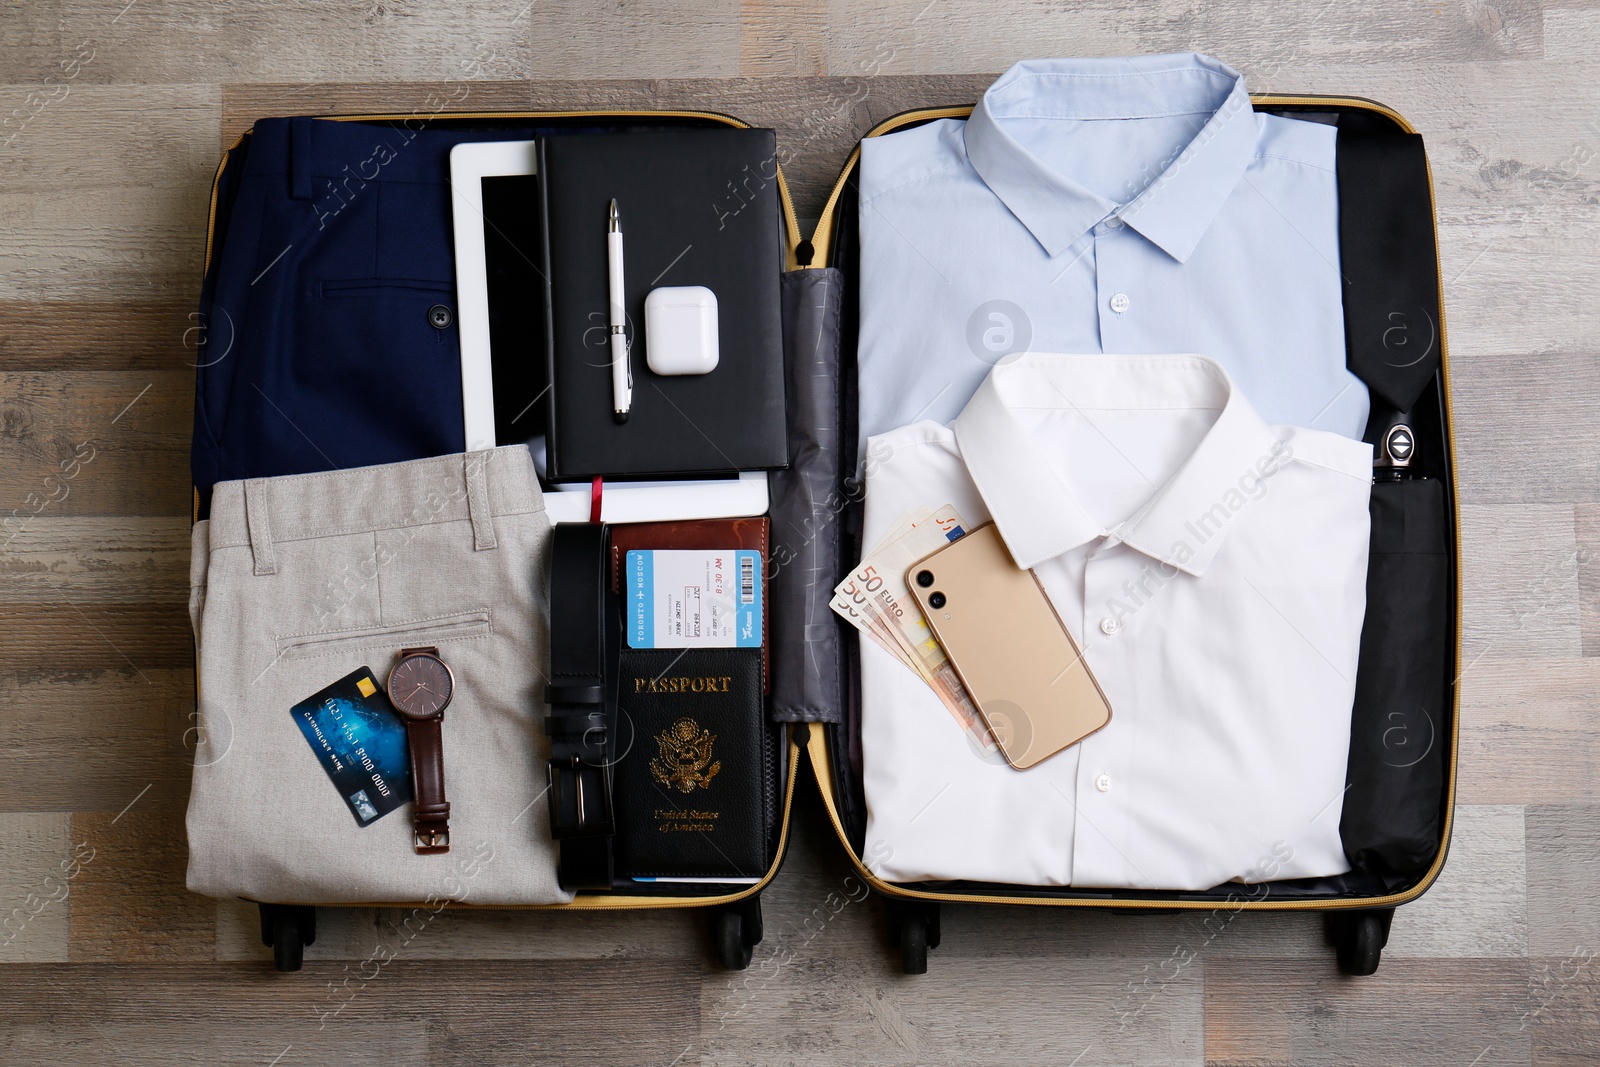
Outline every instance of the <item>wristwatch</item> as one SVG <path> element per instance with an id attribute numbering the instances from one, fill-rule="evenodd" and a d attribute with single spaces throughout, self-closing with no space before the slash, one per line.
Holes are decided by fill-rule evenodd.
<path id="1" fill-rule="evenodd" d="M 414 799 L 413 810 L 415 851 L 419 854 L 435 854 L 449 852 L 449 805 L 445 793 L 442 742 L 443 712 L 452 700 L 455 684 L 452 671 L 438 655 L 437 647 L 402 648 L 385 684 L 391 702 L 406 723 L 411 761 Z"/>

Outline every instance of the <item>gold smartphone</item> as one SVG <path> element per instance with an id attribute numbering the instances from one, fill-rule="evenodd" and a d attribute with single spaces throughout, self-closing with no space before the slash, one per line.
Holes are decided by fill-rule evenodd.
<path id="1" fill-rule="evenodd" d="M 1032 767 L 1107 725 L 1112 710 L 1083 656 L 1032 572 L 1016 565 L 992 522 L 976 528 L 909 567 L 905 581 L 1008 764 L 1020 770 Z"/>

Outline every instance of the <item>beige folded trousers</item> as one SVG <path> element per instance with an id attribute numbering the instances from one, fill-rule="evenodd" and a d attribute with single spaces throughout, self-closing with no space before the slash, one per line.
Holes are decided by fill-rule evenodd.
<path id="1" fill-rule="evenodd" d="M 528 450 L 515 446 L 383 466 L 217 484 L 210 517 L 193 527 L 190 608 L 197 646 L 199 733 L 187 823 L 190 857 L 186 883 L 193 892 L 285 903 L 417 902 L 449 899 L 479 904 L 525 904 L 569 901 L 556 882 L 556 850 L 549 833 L 543 691 L 548 665 L 548 576 L 551 529 Z M 292 706 L 363 666 L 382 684 L 399 648 L 433 645 L 455 673 L 456 691 L 443 724 L 446 793 L 451 805 L 451 852 L 430 857 L 414 853 L 409 804 L 366 826 L 359 826 L 290 715 Z"/>

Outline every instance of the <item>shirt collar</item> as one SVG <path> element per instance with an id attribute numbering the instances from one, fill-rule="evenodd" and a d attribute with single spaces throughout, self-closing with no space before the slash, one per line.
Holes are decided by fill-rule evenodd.
<path id="1" fill-rule="evenodd" d="M 952 425 L 963 460 L 1016 564 L 1026 569 L 1103 536 L 1112 537 L 1149 556 L 1198 577 L 1205 573 L 1240 513 L 1287 457 L 1287 450 L 1214 360 L 1194 355 L 1128 356 L 1077 356 L 1028 353 L 1001 360 Z M 1159 409 L 1206 407 L 1220 409 L 1216 420 L 1195 449 L 1141 509 L 1111 530 L 1105 529 L 1082 504 L 1082 494 L 1046 456 L 1050 445 L 1025 428 L 1015 414 L 1021 407 Z"/>
<path id="2" fill-rule="evenodd" d="M 966 154 L 980 177 L 1053 257 L 1069 248 L 1094 226 L 1113 212 L 1181 263 L 1187 259 L 1253 159 L 1259 130 L 1242 74 L 1211 57 L 1193 54 L 1095 59 L 1023 61 L 1013 66 L 988 89 L 965 125 Z M 1185 148 L 1167 163 L 1161 173 L 1127 204 L 1121 205 L 1081 185 L 1071 174 L 1049 167 L 1028 145 L 1039 120 L 1128 120 L 1181 115 L 1209 116 Z"/>

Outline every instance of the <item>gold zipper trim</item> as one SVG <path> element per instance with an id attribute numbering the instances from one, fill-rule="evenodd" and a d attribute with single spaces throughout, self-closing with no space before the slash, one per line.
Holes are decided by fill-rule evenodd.
<path id="1" fill-rule="evenodd" d="M 824 729 L 819 725 L 811 731 L 807 752 L 826 809 L 838 837 L 858 874 L 879 892 L 899 898 L 966 903 L 1161 910 L 1214 910 L 1222 907 L 1255 910 L 1331 910 L 1394 907 L 1418 898 L 1435 882 L 1442 869 L 1450 842 L 1457 791 L 1460 720 L 1460 679 L 1452 683 L 1452 729 L 1449 739 L 1447 798 L 1438 853 L 1426 874 L 1408 891 L 1377 897 L 1312 900 L 1212 901 L 1002 896 L 990 894 L 949 893 L 915 889 L 884 881 L 868 870 L 853 850 L 836 806 L 833 776 Z M 1441 253 L 1438 247 L 1438 212 L 1430 161 L 1426 161 L 1434 225 L 1438 274 L 1439 340 L 1447 451 L 1452 479 L 1450 490 L 1455 533 L 1450 551 L 1455 574 L 1455 667 L 1460 667 L 1463 606 L 1460 558 L 1460 501 L 1453 482 L 1456 465 L 1455 420 L 1451 395 Z M 1357 97 L 1273 94 L 1251 94 L 1253 104 L 1326 106 L 1371 111 L 1387 116 L 1408 134 L 1417 130 L 1395 110 L 1375 101 Z M 860 153 L 859 144 L 847 161 L 829 197 L 812 240 L 815 266 L 826 265 L 835 208 Z M 913 110 L 883 121 L 865 136 L 879 136 L 919 120 L 969 116 L 972 106 Z"/>
<path id="2" fill-rule="evenodd" d="M 715 896 L 647 896 L 616 893 L 579 893 L 568 903 L 538 904 L 481 904 L 449 902 L 449 908 L 493 911 L 572 910 L 595 911 L 655 910 L 707 907 L 736 902 L 757 894 L 769 884 L 778 872 L 786 851 L 795 785 L 801 749 L 791 736 L 789 743 L 788 768 L 779 838 L 774 860 L 761 880 L 731 893 Z M 422 902 L 379 901 L 375 902 L 315 902 L 305 901 L 283 902 L 317 907 L 353 908 L 357 907 L 400 908 L 419 906 Z"/>
<path id="3" fill-rule="evenodd" d="M 230 154 L 243 141 L 242 133 L 224 152 L 214 174 L 208 212 L 208 221 L 202 272 L 202 282 L 208 272 L 213 252 L 219 185 Z M 195 512 L 197 517 L 199 505 L 198 491 L 196 489 Z"/>
<path id="4" fill-rule="evenodd" d="M 541 112 L 443 112 L 427 116 L 423 121 L 469 119 L 642 118 L 690 118 L 714 121 L 735 128 L 751 129 L 750 124 L 731 116 L 709 111 L 611 111 L 574 110 Z M 785 223 L 785 271 L 798 268 L 797 250 L 802 238 L 798 219 L 781 165 L 774 159 L 778 192 Z M 227 161 L 227 153 L 238 147 L 246 134 L 240 134 L 224 153 L 215 173 L 211 193 L 203 273 L 209 270 L 214 237 L 219 183 Z M 421 118 L 417 113 L 359 115 L 317 116 L 325 120 L 350 122 L 399 121 Z"/>

